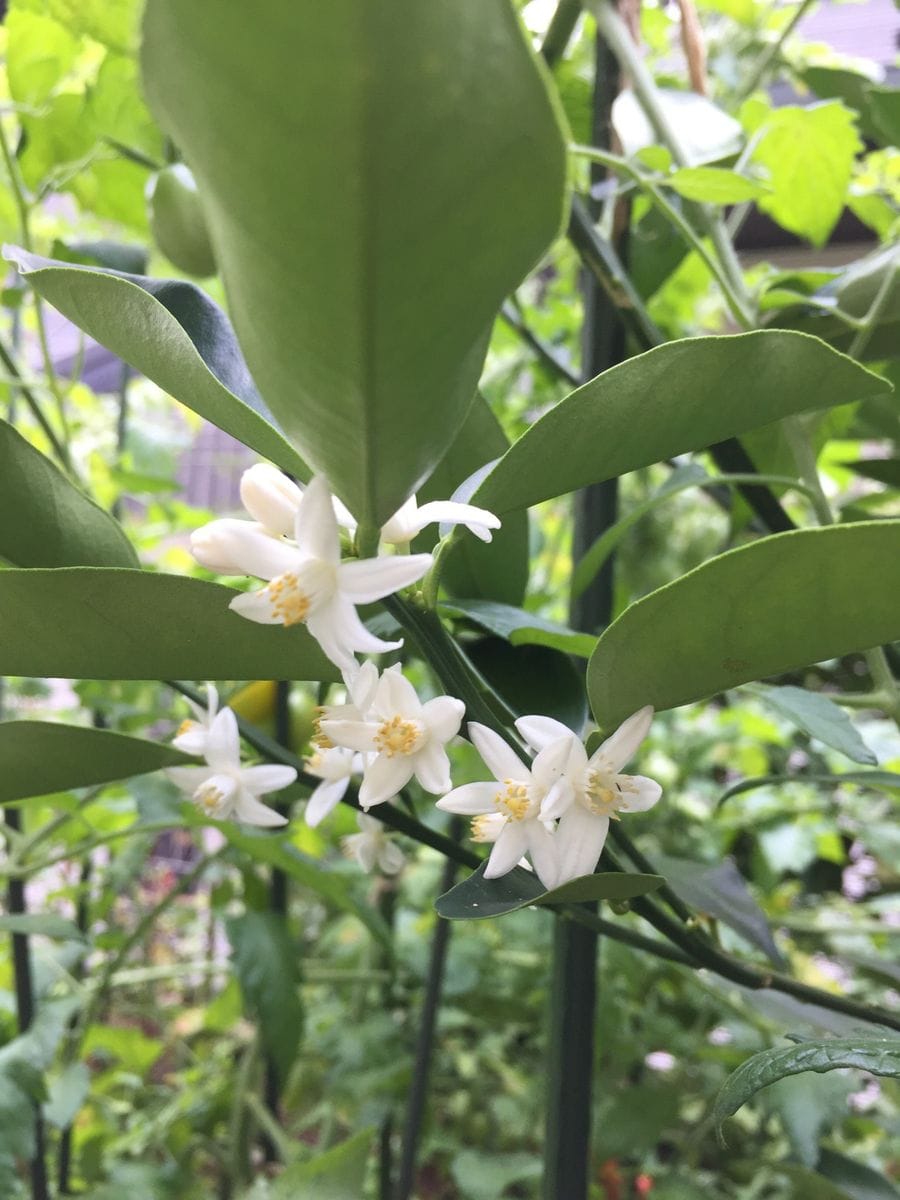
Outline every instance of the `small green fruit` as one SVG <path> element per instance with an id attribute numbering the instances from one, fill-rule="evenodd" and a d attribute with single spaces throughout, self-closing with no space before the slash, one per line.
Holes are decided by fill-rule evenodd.
<path id="1" fill-rule="evenodd" d="M 177 163 L 166 167 L 151 178 L 147 186 L 146 195 L 150 227 L 157 246 L 177 268 L 200 279 L 214 275 L 217 268 L 194 175 L 184 163 Z"/>

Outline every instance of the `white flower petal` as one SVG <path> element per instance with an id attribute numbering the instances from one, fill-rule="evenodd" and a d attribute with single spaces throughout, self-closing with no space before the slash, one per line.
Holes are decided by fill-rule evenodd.
<path id="1" fill-rule="evenodd" d="M 347 530 L 352 534 L 356 532 L 357 522 L 345 505 L 336 496 L 332 496 L 332 504 L 338 524 Z"/>
<path id="2" fill-rule="evenodd" d="M 349 776 L 341 780 L 323 782 L 311 793 L 305 812 L 305 821 L 309 827 L 314 828 L 339 804 L 346 792 L 349 784 Z"/>
<path id="3" fill-rule="evenodd" d="M 541 715 L 528 715 L 515 720 L 515 726 L 521 737 L 532 750 L 539 751 L 554 742 L 567 736 L 575 737 L 571 730 L 560 721 Z"/>
<path id="4" fill-rule="evenodd" d="M 542 821 L 553 821 L 562 816 L 575 801 L 575 793 L 574 788 L 570 780 L 563 775 L 553 785 L 547 793 L 541 805 L 539 816 Z"/>
<path id="5" fill-rule="evenodd" d="M 403 852 L 396 844 L 385 837 L 380 848 L 377 861 L 380 868 L 386 875 L 395 875 L 402 870 L 406 862 L 406 857 Z"/>
<path id="6" fill-rule="evenodd" d="M 459 731 L 465 711 L 465 705 L 461 700 L 447 696 L 440 696 L 427 701 L 422 707 L 422 718 L 432 738 L 444 743 L 452 739 Z"/>
<path id="7" fill-rule="evenodd" d="M 591 814 L 579 804 L 574 804 L 561 819 L 555 837 L 557 842 L 558 864 L 557 886 L 569 881 L 592 873 L 600 857 L 608 832 L 609 818 Z"/>
<path id="8" fill-rule="evenodd" d="M 172 739 L 172 746 L 186 754 L 194 756 L 202 756 L 205 752 L 208 736 L 207 725 L 196 722 L 192 722 L 190 727 Z"/>
<path id="9" fill-rule="evenodd" d="M 302 554 L 335 565 L 340 562 L 340 536 L 329 486 L 324 476 L 318 475 L 313 478 L 305 488 L 296 516 L 294 530 L 295 538 Z"/>
<path id="10" fill-rule="evenodd" d="M 417 523 L 418 506 L 414 494 L 402 505 L 382 527 L 380 531 L 380 538 L 383 542 L 400 546 L 407 545 L 425 525 Z"/>
<path id="11" fill-rule="evenodd" d="M 411 756 L 399 755 L 392 758 L 379 753 L 366 767 L 359 793 L 359 803 L 365 809 L 391 799 L 409 782 L 414 770 L 414 762 Z"/>
<path id="12" fill-rule="evenodd" d="M 439 523 L 453 525 L 464 524 L 469 530 L 483 541 L 490 542 L 492 537 L 491 531 L 501 527 L 501 521 L 496 515 L 484 509 L 464 503 L 449 500 L 428 502 L 419 508 L 417 518 L 417 533 L 429 523 Z"/>
<path id="13" fill-rule="evenodd" d="M 611 771 L 617 772 L 629 762 L 647 735 L 651 726 L 654 714 L 653 706 L 645 706 L 625 720 L 619 728 L 603 742 L 596 752 L 591 757 L 591 765 L 596 761 L 608 764 Z"/>
<path id="14" fill-rule="evenodd" d="M 210 726 L 205 753 L 210 766 L 217 771 L 227 771 L 240 766 L 240 744 L 237 720 L 233 711 L 226 706 L 217 715 Z"/>
<path id="15" fill-rule="evenodd" d="M 395 716 L 411 719 L 420 719 L 422 711 L 422 706 L 415 689 L 398 666 L 387 669 L 382 675 L 375 692 L 372 707 L 383 719 L 389 719 Z"/>
<path id="16" fill-rule="evenodd" d="M 379 848 L 377 839 L 377 835 L 365 832 L 347 836 L 344 840 L 344 845 L 356 858 L 359 865 L 364 872 L 369 873 L 375 868 Z"/>
<path id="17" fill-rule="evenodd" d="M 431 567 L 433 560 L 430 554 L 386 556 L 341 563 L 338 569 L 338 585 L 341 592 L 355 604 L 370 603 L 402 590 L 422 578 Z"/>
<path id="18" fill-rule="evenodd" d="M 398 648 L 402 645 L 402 640 L 391 642 L 381 640 L 367 630 L 357 614 L 353 604 L 341 596 L 336 596 L 327 606 L 310 616 L 306 626 L 325 651 L 326 641 L 336 647 L 336 652 L 346 659 L 352 659 L 352 653 L 379 653 Z M 341 659 L 331 659 L 341 666 Z M 324 631 L 324 639 L 320 634 L 320 630 Z"/>
<path id="19" fill-rule="evenodd" d="M 293 783 L 297 777 L 297 770 L 291 766 L 276 764 L 264 764 L 242 768 L 240 772 L 241 782 L 244 788 L 258 796 L 283 789 Z"/>
<path id="20" fill-rule="evenodd" d="M 333 719 L 325 717 L 319 723 L 320 730 L 338 747 L 344 747 L 364 753 L 376 750 L 375 738 L 377 731 L 377 725 L 355 720 Z"/>
<path id="21" fill-rule="evenodd" d="M 619 776 L 617 781 L 624 785 L 623 792 L 617 801 L 616 807 L 620 812 L 631 813 L 647 811 L 657 803 L 662 794 L 662 788 L 659 783 L 649 778 L 641 776 Z"/>
<path id="22" fill-rule="evenodd" d="M 440 810 L 467 816 L 472 816 L 495 812 L 494 799 L 498 792 L 497 784 L 493 782 L 478 782 L 462 785 L 454 789 L 435 803 Z"/>
<path id="23" fill-rule="evenodd" d="M 504 739 L 488 727 L 471 721 L 468 725 L 469 737 L 488 768 L 498 781 L 504 781 L 508 779 L 526 783 L 530 782 L 531 776 L 528 768 Z"/>
<path id="24" fill-rule="evenodd" d="M 569 731 L 566 736 L 546 746 L 538 753 L 532 765 L 532 775 L 535 782 L 542 791 L 548 792 L 564 770 L 573 770 L 585 756 L 581 742 Z"/>
<path id="25" fill-rule="evenodd" d="M 264 827 L 273 827 L 288 824 L 288 818 L 260 802 L 255 795 L 245 788 L 241 788 L 238 793 L 234 810 L 234 818 L 244 823 Z"/>
<path id="26" fill-rule="evenodd" d="M 302 490 L 277 468 L 267 463 L 259 463 L 244 471 L 240 483 L 240 495 L 243 504 L 255 521 L 274 534 L 292 537 L 294 532 L 296 517 L 303 494 Z"/>
<path id="27" fill-rule="evenodd" d="M 198 562 L 209 570 L 226 575 L 250 575 L 269 580 L 289 570 L 298 557 L 296 548 L 265 530 L 261 525 L 247 521 L 227 518 L 212 521 L 191 534 L 191 551 Z"/>
<path id="28" fill-rule="evenodd" d="M 452 786 L 449 759 L 442 745 L 436 742 L 429 742 L 413 757 L 415 776 L 425 792 L 436 795 L 446 794 Z"/>
<path id="29" fill-rule="evenodd" d="M 246 619 L 265 624 L 282 624 L 281 618 L 274 613 L 267 588 L 263 588 L 254 592 L 242 593 L 232 598 L 228 605 L 230 609 Z"/>
<path id="30" fill-rule="evenodd" d="M 550 833 L 540 821 L 525 821 L 528 850 L 536 874 L 546 889 L 551 890 L 556 887 L 559 871 L 559 859 L 555 833 Z"/>
<path id="31" fill-rule="evenodd" d="M 199 786 L 209 779 L 213 773 L 209 765 L 200 767 L 176 767 L 168 768 L 165 772 L 167 778 L 186 794 L 192 796 Z"/>
<path id="32" fill-rule="evenodd" d="M 526 827 L 530 822 L 509 821 L 501 831 L 490 855 L 484 873 L 484 879 L 496 878 L 506 874 L 515 867 L 527 849 L 528 840 Z"/>

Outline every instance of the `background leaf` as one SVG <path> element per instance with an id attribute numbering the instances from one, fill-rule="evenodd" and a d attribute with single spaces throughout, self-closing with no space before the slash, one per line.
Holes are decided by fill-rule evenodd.
<path id="1" fill-rule="evenodd" d="M 853 723 L 849 714 L 823 694 L 792 686 L 774 687 L 760 687 L 752 689 L 767 705 L 821 742 L 837 750 L 855 762 L 877 766 L 878 758 L 865 743 Z"/>
<path id="2" fill-rule="evenodd" d="M 235 0 L 150 0 L 144 20 L 143 65 L 147 96 L 164 129 L 182 149 L 198 180 L 233 318 L 251 369 L 268 404 L 310 464 L 324 473 L 359 521 L 380 526 L 425 478 L 450 446 L 472 401 L 495 311 L 561 228 L 566 153 L 557 114 L 513 10 L 505 0 L 400 0 L 374 5 L 367 0 L 339 0 L 329 5 L 273 4 L 263 20 Z"/>
<path id="3" fill-rule="evenodd" d="M 84 941 L 84 934 L 73 922 L 49 913 L 19 913 L 15 914 L 0 914 L 0 931 L 30 935 L 40 935 L 56 939 Z M 4 741 L 0 735 L 0 744 Z M 4 726 L 0 726 L 1 733 Z"/>
<path id="4" fill-rule="evenodd" d="M 303 627 L 260 626 L 228 610 L 234 589 L 184 577 L 142 571 L 95 568 L 25 569 L 0 570 L 0 674 L 98 679 L 279 679 L 336 680 L 337 671 Z"/>
<path id="5" fill-rule="evenodd" d="M 548 646 L 566 653 L 589 658 L 598 640 L 594 635 L 581 633 L 521 609 L 487 600 L 462 600 L 442 605 L 442 612 L 449 616 L 468 619 L 474 624 L 516 645 L 530 644 Z"/>
<path id="6" fill-rule="evenodd" d="M 600 900 L 626 900 L 655 891 L 664 881 L 662 876 L 615 872 L 600 872 L 573 880 L 555 889 L 547 890 L 534 874 L 518 867 L 505 875 L 494 879 L 484 879 L 485 863 L 476 871 L 438 898 L 434 906 L 440 916 L 450 919 L 484 919 L 501 915 L 535 904 L 551 906 Z"/>
<path id="7" fill-rule="evenodd" d="M 767 187 L 758 181 L 723 168 L 707 167 L 681 168 L 661 181 L 686 199 L 724 205 L 744 202 L 766 195 Z"/>
<path id="8" fill-rule="evenodd" d="M 768 537 L 717 557 L 633 604 L 602 634 L 588 667 L 588 690 L 595 717 L 602 728 L 612 728 L 646 703 L 660 710 L 699 700 L 743 683 L 900 639 L 900 611 L 895 600 L 900 591 L 900 521 L 887 520 L 796 531 Z M 859 586 L 866 579 L 879 579 L 878 588 Z"/>
<path id="9" fill-rule="evenodd" d="M 139 565 L 136 553 L 118 522 L 74 486 L 52 462 L 28 442 L 8 422 L 0 421 L 0 508 L 6 515 L 0 526 L 0 557 L 19 567 L 53 567 L 81 565 L 135 567 Z"/>
<path id="10" fill-rule="evenodd" d="M 532 426 L 503 457 L 475 493 L 474 502 L 498 513 L 532 504 L 725 439 L 811 408 L 828 408 L 889 390 L 889 384 L 816 339 L 785 331 L 758 331 L 746 334 L 696 338 L 667 343 L 609 369 L 565 398 Z"/>
<path id="11" fill-rule="evenodd" d="M 0 803 L 109 782 L 171 766 L 187 764 L 194 761 L 170 746 L 105 730 L 40 721 L 15 720 L 0 723 L 0 761 L 4 766 L 0 780 Z"/>

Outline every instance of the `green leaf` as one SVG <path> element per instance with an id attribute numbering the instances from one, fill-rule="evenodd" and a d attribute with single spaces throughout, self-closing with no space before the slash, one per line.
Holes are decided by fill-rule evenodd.
<path id="1" fill-rule="evenodd" d="M 462 1194 L 469 1200 L 499 1200 L 510 1193 L 506 1190 L 514 1183 L 532 1183 L 536 1186 L 542 1172 L 541 1161 L 537 1154 L 524 1152 L 512 1153 L 501 1153 L 464 1149 L 452 1157 L 451 1168 L 453 1177 Z"/>
<path id="2" fill-rule="evenodd" d="M 729 858 L 714 866 L 667 855 L 655 855 L 655 862 L 675 892 L 692 908 L 727 924 L 752 945 L 763 951 L 776 967 L 783 970 L 785 961 L 775 942 L 765 915 L 756 902 L 733 859 Z"/>
<path id="3" fill-rule="evenodd" d="M 885 146 L 900 146 L 900 88 L 884 86 L 871 86 L 867 92 L 868 101 L 872 121 L 880 132 Z"/>
<path id="4" fill-rule="evenodd" d="M 275 427 L 258 410 L 261 404 L 230 323 L 222 311 L 197 285 L 179 280 L 160 280 L 60 262 L 7 246 L 3 256 L 18 267 L 38 293 L 83 331 L 109 349 L 172 396 L 277 465 L 304 480 L 309 478 L 308 468 Z"/>
<path id="5" fill-rule="evenodd" d="M 260 626 L 228 610 L 228 601 L 237 593 L 231 588 L 190 578 L 141 571 L 95 568 L 0 570 L 0 674 L 98 679 L 258 679 L 336 680 L 338 673 L 303 627 Z"/>
<path id="6" fill-rule="evenodd" d="M 498 513 L 533 504 L 692 450 L 696 450 L 800 412 L 848 403 L 887 390 L 886 382 L 816 339 L 784 331 L 758 331 L 739 335 L 695 338 L 667 343 L 609 369 L 569 395 L 535 423 L 500 460 L 475 493 L 474 502 Z"/>
<path id="7" fill-rule="evenodd" d="M 73 65 L 78 51 L 78 43 L 65 29 L 50 16 L 14 8 L 5 17 L 7 41 L 5 57 L 10 96 L 19 104 L 37 106 L 48 100 L 54 90 Z"/>
<path id="8" fill-rule="evenodd" d="M 536 645 L 513 645 L 500 637 L 487 637 L 466 645 L 465 652 L 477 669 L 517 715 L 538 714 L 553 717 L 580 734 L 588 715 L 584 689 L 584 666 L 573 662 L 569 656 L 548 646 Z"/>
<path id="9" fill-rule="evenodd" d="M 719 804 L 723 803 L 731 797 L 763 787 L 793 783 L 808 784 L 821 784 L 832 787 L 847 783 L 879 789 L 887 788 L 900 789 L 900 774 L 881 771 L 869 771 L 838 774 L 805 774 L 793 776 L 779 775 L 768 775 L 743 780 L 729 788 L 720 797 Z"/>
<path id="10" fill-rule="evenodd" d="M 191 759 L 169 746 L 110 731 L 43 721 L 16 720 L 0 723 L 0 760 L 3 764 L 3 773 L 0 779 L 0 803 L 49 794 L 78 787 L 93 786 L 168 767 L 190 763 Z"/>
<path id="11" fill-rule="evenodd" d="M 758 200 L 758 206 L 784 228 L 808 239 L 818 247 L 826 242 L 844 207 L 855 157 L 862 147 L 855 125 L 855 114 L 837 101 L 803 107 L 789 105 L 773 110 L 759 134 L 751 162 L 767 169 L 771 194 Z"/>
<path id="12" fill-rule="evenodd" d="M 728 1079 L 721 1089 L 714 1104 L 712 1116 L 720 1133 L 722 1122 L 761 1089 L 779 1079 L 809 1071 L 820 1073 L 840 1068 L 856 1068 L 881 1076 L 900 1077 L 900 1037 L 879 1039 L 862 1036 L 855 1038 L 839 1038 L 803 1041 L 793 1045 L 763 1051 L 746 1060 Z"/>
<path id="13" fill-rule="evenodd" d="M 303 1200 L 307 1197 L 317 1200 L 358 1200 L 364 1193 L 366 1170 L 374 1135 L 374 1129 L 366 1129 L 308 1161 L 289 1165 L 271 1186 L 271 1200 Z"/>
<path id="14" fill-rule="evenodd" d="M 435 901 L 436 912 L 446 919 L 487 919 L 533 905 L 551 906 L 602 900 L 628 900 L 659 889 L 665 880 L 662 876 L 614 872 L 601 872 L 579 878 L 548 891 L 533 873 L 518 867 L 500 878 L 484 879 L 485 863 Z"/>
<path id="15" fill-rule="evenodd" d="M 48 1085 L 48 1099 L 43 1107 L 44 1118 L 58 1129 L 64 1129 L 73 1122 L 89 1093 L 91 1078 L 88 1068 L 83 1062 L 68 1064 Z"/>
<path id="16" fill-rule="evenodd" d="M 851 525 L 794 531 L 765 538 L 719 556 L 629 606 L 601 636 L 588 667 L 588 692 L 596 719 L 602 728 L 612 728 L 647 703 L 661 710 L 697 701 L 747 682 L 900 639 L 900 519 Z M 878 586 L 864 586 L 864 581 L 878 580 Z"/>
<path id="17" fill-rule="evenodd" d="M 247 1008 L 256 1021 L 262 1043 L 282 1082 L 286 1079 L 300 1044 L 303 1019 L 303 1011 L 299 994 L 300 976 L 299 965 L 300 947 L 291 937 L 284 916 L 276 913 L 249 910 L 242 915 L 226 920 L 226 932 L 233 949 L 233 964 Z"/>
<path id="18" fill-rule="evenodd" d="M 487 600 L 460 600 L 442 605 L 442 612 L 451 617 L 467 619 L 481 628 L 508 641 L 513 645 L 525 644 L 546 646 L 577 656 L 590 657 L 596 645 L 596 636 L 577 632 L 566 627 L 521 609 Z"/>
<path id="19" fill-rule="evenodd" d="M 367 526 L 382 524 L 439 462 L 456 435 L 472 400 L 495 311 L 556 235 L 562 223 L 566 154 L 557 111 L 509 0 L 394 0 L 389 4 L 344 0 L 329 5 L 277 3 L 261 19 L 246 5 L 208 0 L 150 0 L 144 18 L 143 63 L 146 94 L 164 129 L 182 149 L 203 195 L 217 259 L 243 349 L 262 394 L 307 461 L 324 474 L 357 518 Z"/>
<path id="20" fill-rule="evenodd" d="M 125 1071 L 143 1077 L 158 1059 L 164 1048 L 163 1041 L 147 1036 L 140 1028 L 108 1025 L 92 1025 L 86 1034 L 82 1048 L 83 1055 L 87 1058 L 95 1056 L 118 1063 Z"/>
<path id="21" fill-rule="evenodd" d="M 133 52 L 136 42 L 137 24 L 140 7 L 138 0 L 24 0 L 28 7 L 48 12 L 57 21 L 78 36 L 86 36 L 120 53 Z"/>
<path id="22" fill-rule="evenodd" d="M 520 604 L 524 597 L 528 578 L 529 558 L 529 526 L 527 512 L 518 512 L 505 516 L 501 529 L 494 531 L 491 543 L 485 544 L 468 532 L 461 532 L 442 572 L 442 584 L 448 592 L 456 596 L 494 600 L 509 604 Z M 482 396 L 476 395 L 465 421 L 454 442 L 418 494 L 419 504 L 432 500 L 446 500 L 452 497 L 466 503 L 491 462 L 508 451 L 509 442 L 499 423 Z M 429 552 L 434 544 L 434 530 L 430 528 L 414 544 L 414 551 Z"/>
<path id="23" fill-rule="evenodd" d="M 689 200 L 725 205 L 741 203 L 765 196 L 769 190 L 765 184 L 732 171 L 713 167 L 691 167 L 679 169 L 661 182 Z"/>
<path id="24" fill-rule="evenodd" d="M 872 479 L 885 484 L 892 489 L 900 489 L 900 458 L 886 458 L 882 459 L 869 459 L 842 463 L 841 465 L 866 478 Z"/>
<path id="25" fill-rule="evenodd" d="M 818 1172 L 833 1185 L 837 1185 L 850 1200 L 900 1200 L 900 1192 L 889 1179 L 867 1165 L 860 1163 L 827 1147 L 822 1150 L 818 1164 Z"/>
<path id="26" fill-rule="evenodd" d="M 0 525 L 0 555 L 14 565 L 24 567 L 53 567 L 83 565 L 133 567 L 139 566 L 136 554 L 118 522 L 74 486 L 54 464 L 4 421 L 0 421 L 0 509 L 8 515 Z"/>
<path id="27" fill-rule="evenodd" d="M 819 741 L 839 751 L 853 761 L 869 765 L 877 765 L 877 757 L 864 742 L 859 732 L 853 724 L 850 715 L 823 694 L 810 692 L 802 688 L 792 686 L 776 687 L 760 687 L 752 689 L 766 704 Z"/>
<path id="28" fill-rule="evenodd" d="M 84 935 L 73 922 L 52 914 L 23 913 L 17 914 L 0 915 L 0 931 L 28 935 L 40 935 L 61 940 L 84 941 Z M 0 723 L 0 747 L 4 743 L 3 732 L 6 726 Z M 24 724 L 23 721 L 9 724 Z"/>
<path id="29" fill-rule="evenodd" d="M 766 1107 L 777 1114 L 781 1121 L 795 1155 L 809 1168 L 815 1167 L 820 1155 L 819 1142 L 822 1132 L 846 1117 L 848 1094 L 854 1087 L 846 1077 L 829 1075 L 824 1078 L 814 1078 L 810 1072 L 782 1078 L 771 1085 L 765 1098 Z"/>

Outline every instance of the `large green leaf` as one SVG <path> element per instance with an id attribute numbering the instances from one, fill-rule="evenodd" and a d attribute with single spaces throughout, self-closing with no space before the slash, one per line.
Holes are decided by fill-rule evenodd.
<path id="1" fill-rule="evenodd" d="M 83 331 L 115 353 L 179 401 L 296 477 L 307 479 L 310 473 L 297 453 L 262 413 L 262 405 L 227 316 L 199 287 L 186 281 L 145 277 L 44 258 L 7 245 L 3 256 L 18 267 L 38 293 Z"/>
<path id="2" fill-rule="evenodd" d="M 501 915 L 532 905 L 552 906 L 601 900 L 628 900 L 656 890 L 665 882 L 663 876 L 615 872 L 602 872 L 580 877 L 551 890 L 546 889 L 534 874 L 519 867 L 499 878 L 484 879 L 485 864 L 481 865 L 476 871 L 438 898 L 434 906 L 440 916 L 450 919 L 484 919 Z"/>
<path id="3" fill-rule="evenodd" d="M 588 690 L 595 718 L 602 727 L 610 728 L 647 703 L 661 710 L 700 700 L 737 685 L 900 639 L 900 519 L 815 529 L 800 530 L 768 537 L 717 557 L 633 604 L 602 634 L 588 668 Z"/>
<path id="4" fill-rule="evenodd" d="M 305 629 L 255 624 L 228 610 L 228 602 L 237 592 L 222 585 L 176 576 L 131 570 L 92 568 L 0 570 L 0 675 L 11 675 L 114 679 L 277 679 L 334 680 L 339 676 Z"/>
<path id="5" fill-rule="evenodd" d="M 499 513 L 538 502 L 692 450 L 696 450 L 802 411 L 844 404 L 889 390 L 889 384 L 815 338 L 785 331 L 758 331 L 739 335 L 685 339 L 660 346 L 609 369 L 568 396 L 533 425 L 509 450 L 476 491 L 474 502 Z"/>
<path id="6" fill-rule="evenodd" d="M 900 1077 L 900 1037 L 873 1038 L 868 1036 L 798 1042 L 792 1045 L 763 1051 L 746 1060 L 728 1079 L 717 1096 L 712 1114 L 718 1128 L 726 1118 L 735 1112 L 758 1091 L 779 1079 L 807 1071 L 824 1072 L 840 1068 L 856 1068 L 881 1076 Z"/>
<path id="7" fill-rule="evenodd" d="M 52 567 L 82 565 L 137 567 L 138 561 L 135 552 L 118 523 L 72 484 L 55 465 L 35 448 L 5 421 L 0 421 L 0 510 L 6 515 L 0 524 L 0 556 L 18 567 Z"/>
<path id="8" fill-rule="evenodd" d="M 874 752 L 866 745 L 847 712 L 823 694 L 792 686 L 774 688 L 760 686 L 752 689 L 766 704 L 813 737 L 844 754 L 853 761 L 868 765 L 877 766 L 878 760 Z"/>
<path id="9" fill-rule="evenodd" d="M 240 0 L 150 0 L 144 18 L 143 65 L 147 96 L 163 127 L 185 154 L 203 195 L 216 254 L 243 349 L 264 398 L 310 464 L 322 472 L 361 522 L 381 525 L 425 478 L 455 438 L 474 394 L 492 319 L 503 298 L 531 267 L 562 225 L 566 155 L 558 116 L 509 0 L 337 0 L 325 5 L 276 0 L 261 15 Z"/>
<path id="10" fill-rule="evenodd" d="M 186 764 L 193 760 L 169 746 L 106 730 L 41 721 L 16 720 L 0 723 L 0 803 L 49 794 L 78 787 L 94 786 L 167 767 Z"/>

